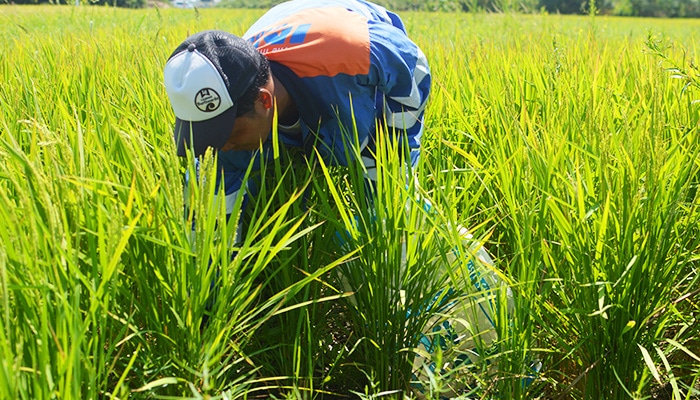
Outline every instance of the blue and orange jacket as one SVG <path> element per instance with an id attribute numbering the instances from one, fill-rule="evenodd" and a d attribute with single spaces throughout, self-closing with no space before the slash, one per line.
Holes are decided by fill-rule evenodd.
<path id="1" fill-rule="evenodd" d="M 329 164 L 348 165 L 347 156 L 359 153 L 346 151 L 345 144 L 360 143 L 360 151 L 373 147 L 375 133 L 386 129 L 376 130 L 376 126 L 385 126 L 400 138 L 405 137 L 414 158 L 418 152 L 423 126 L 423 113 L 430 89 L 430 73 L 426 58 L 421 51 L 407 36 L 403 23 L 397 15 L 375 4 L 361 0 L 292 0 L 272 8 L 250 27 L 243 37 L 253 43 L 269 60 L 273 75 L 283 84 L 294 101 L 300 114 L 301 133 L 297 134 L 278 133 L 280 142 L 286 145 L 307 148 L 314 146 Z M 227 204 L 232 206 L 242 185 L 242 180 L 250 161 L 259 156 L 258 152 L 236 151 L 220 151 L 218 155 L 225 185 Z M 363 162 L 373 164 L 364 155 L 372 152 L 363 152 Z M 262 149 L 269 146 L 270 139 Z"/>

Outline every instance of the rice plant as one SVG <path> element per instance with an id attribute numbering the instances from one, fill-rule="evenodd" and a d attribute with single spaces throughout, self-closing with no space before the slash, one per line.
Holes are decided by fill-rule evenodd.
<path id="1" fill-rule="evenodd" d="M 378 180 L 375 188 L 364 185 L 362 165 L 334 168 L 313 155 L 276 147 L 260 171 L 249 173 L 259 192 L 229 217 L 216 187 L 215 153 L 195 161 L 175 157 L 171 134 L 173 117 L 162 86 L 162 67 L 174 45 L 196 30 L 218 28 L 241 34 L 262 11 L 224 10 L 120 10 L 98 7 L 4 7 L 0 17 L 5 46 L 0 47 L 0 267 L 0 398 L 438 398 L 451 395 L 463 398 L 692 399 L 700 395 L 700 345 L 698 341 L 699 183 L 697 20 L 657 20 L 543 15 L 406 13 L 407 29 L 426 52 L 435 78 L 419 166 L 409 172 L 394 142 L 378 143 Z M 491 297 L 474 289 L 469 267 L 482 243 L 494 261 L 477 263 L 478 270 L 504 283 Z M 495 325 L 487 335 L 461 306 L 486 297 Z M 440 325 L 464 321 L 464 329 L 452 338 Z"/>

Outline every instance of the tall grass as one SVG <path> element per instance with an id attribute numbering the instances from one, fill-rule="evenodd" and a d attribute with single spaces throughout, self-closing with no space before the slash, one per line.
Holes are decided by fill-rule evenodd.
<path id="1" fill-rule="evenodd" d="M 274 151 L 262 171 L 249 175 L 261 188 L 246 210 L 227 219 L 216 185 L 213 155 L 203 158 L 197 179 L 184 184 L 184 171 L 195 177 L 193 161 L 176 159 L 171 138 L 172 115 L 161 82 L 162 65 L 171 51 L 189 32 L 218 27 L 240 34 L 260 13 L 226 10 L 120 10 L 92 7 L 2 7 L 0 31 L 9 44 L 0 48 L 0 318 L 0 398 L 252 397 L 321 398 L 353 393 L 358 397 L 438 397 L 441 390 L 457 386 L 476 398 L 698 398 L 700 367 L 698 280 L 698 130 L 697 21 L 640 20 L 549 16 L 406 14 L 407 26 L 430 60 L 434 76 L 433 95 L 426 114 L 425 149 L 413 183 L 389 143 L 380 145 L 378 194 L 366 196 L 359 165 L 340 170 L 293 150 Z M 417 391 L 413 359 L 421 337 L 438 311 L 427 307 L 449 285 L 455 298 L 469 290 L 450 281 L 469 253 L 450 265 L 448 255 L 463 244 L 455 226 L 467 226 L 494 256 L 496 270 L 512 289 L 514 309 L 498 303 L 497 341 L 481 354 L 484 363 L 455 366 L 427 374 Z M 428 355 L 440 366 L 463 350 L 458 348 Z M 240 219 L 247 221 L 247 235 L 235 234 Z M 538 375 L 529 368 L 536 359 L 545 365 Z M 428 213 L 416 194 L 434 204 Z"/>
<path id="2" fill-rule="evenodd" d="M 572 37 L 556 29 L 517 36 L 512 40 L 483 39 L 459 49 L 431 53 L 438 66 L 451 64 L 455 53 L 468 55 L 464 73 L 443 73 L 446 97 L 440 110 L 434 101 L 432 116 L 455 115 L 453 133 L 436 138 L 447 149 L 460 149 L 456 162 L 434 165 L 436 181 L 441 177 L 440 170 L 465 171 L 448 177 L 465 176 L 463 185 L 447 181 L 444 187 L 459 187 L 481 197 L 482 219 L 496 219 L 493 249 L 516 284 L 514 288 L 518 302 L 510 339 L 514 352 L 503 356 L 512 361 L 498 364 L 517 368 L 527 356 L 525 349 L 535 347 L 549 369 L 539 379 L 550 379 L 548 392 L 576 398 L 637 398 L 649 395 L 652 382 L 643 356 L 645 349 L 662 348 L 667 352 L 680 353 L 667 340 L 680 336 L 694 344 L 693 317 L 697 287 L 697 148 L 698 108 L 691 103 L 699 94 L 683 92 L 664 73 L 657 57 L 647 53 L 643 33 L 637 39 L 601 40 L 597 37 L 611 26 L 596 21 Z M 522 395 L 523 388 L 513 384 L 507 391 L 514 397 Z M 682 60 L 682 48 L 674 47 L 672 58 Z M 511 23 L 522 26 L 534 21 L 526 19 Z"/>

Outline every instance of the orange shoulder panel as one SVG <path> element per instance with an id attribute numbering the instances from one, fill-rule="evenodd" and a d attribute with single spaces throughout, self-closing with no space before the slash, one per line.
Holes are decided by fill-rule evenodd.
<path id="1" fill-rule="evenodd" d="M 303 10 L 280 20 L 275 24 L 252 36 L 252 43 L 268 58 L 289 68 L 299 77 L 332 76 L 343 74 L 355 75 L 369 73 L 370 59 L 369 31 L 366 17 L 341 7 L 326 7 L 313 9 Z"/>

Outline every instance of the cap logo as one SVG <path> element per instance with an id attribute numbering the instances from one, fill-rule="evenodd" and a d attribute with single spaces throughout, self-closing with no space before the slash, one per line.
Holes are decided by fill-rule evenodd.
<path id="1" fill-rule="evenodd" d="M 205 112 L 211 112 L 215 111 L 220 107 L 221 103 L 221 97 L 214 89 L 210 88 L 203 88 L 196 93 L 195 100 L 195 105 L 200 111 Z"/>

